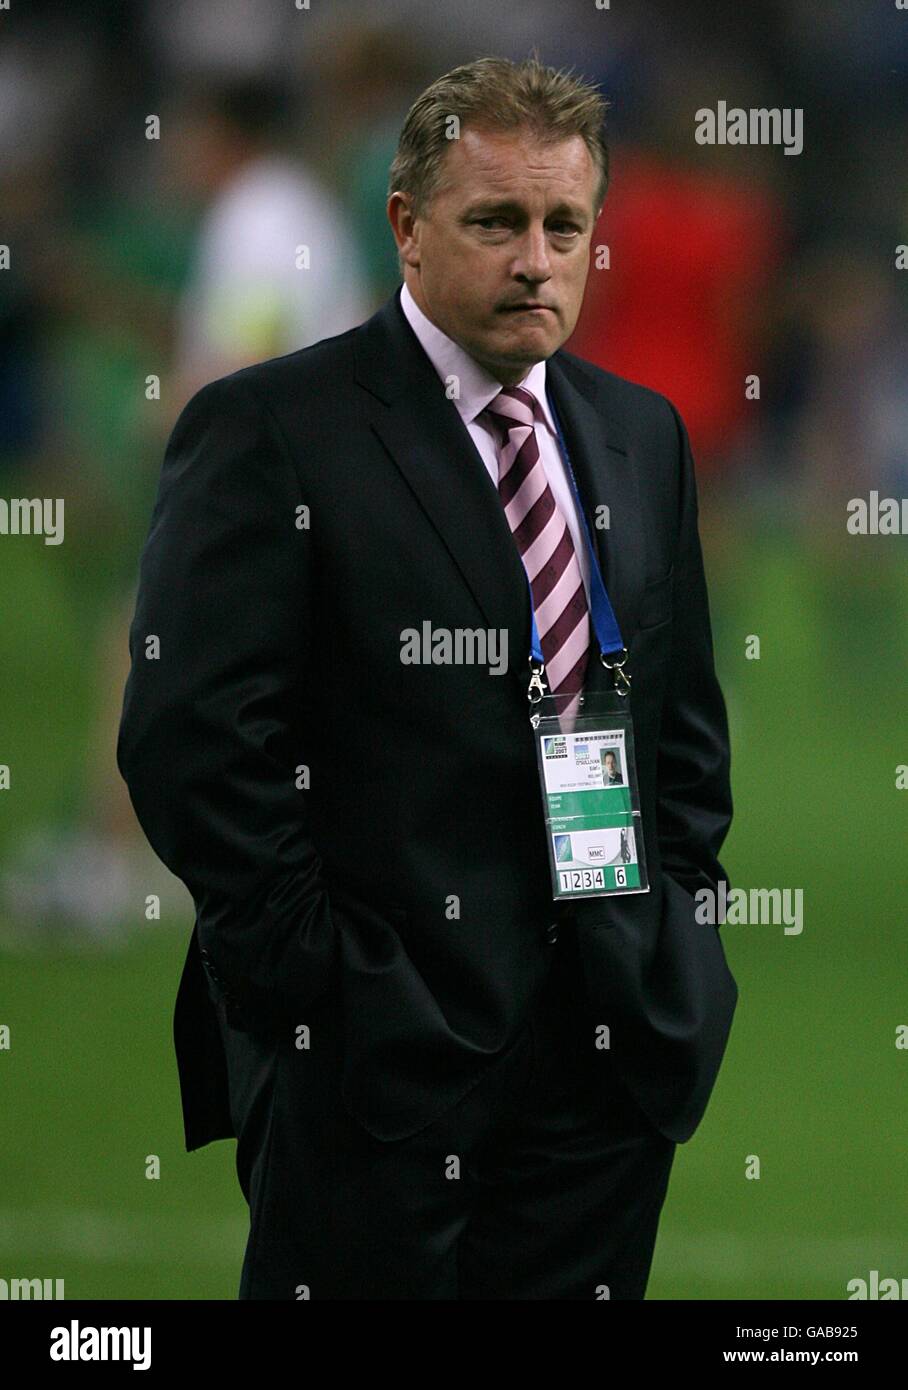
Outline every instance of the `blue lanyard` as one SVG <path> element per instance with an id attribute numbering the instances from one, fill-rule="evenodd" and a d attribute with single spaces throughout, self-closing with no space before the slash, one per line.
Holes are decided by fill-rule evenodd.
<path id="1" fill-rule="evenodd" d="M 595 550 L 589 530 L 559 417 L 547 385 L 547 397 L 554 421 L 561 454 L 570 480 L 578 516 L 584 535 L 590 562 L 590 605 L 593 628 L 603 657 L 625 650 L 616 618 L 601 575 Z M 541 665 L 544 660 L 536 622 L 531 588 L 527 576 L 527 583 L 530 596 L 531 628 L 531 660 Z"/>

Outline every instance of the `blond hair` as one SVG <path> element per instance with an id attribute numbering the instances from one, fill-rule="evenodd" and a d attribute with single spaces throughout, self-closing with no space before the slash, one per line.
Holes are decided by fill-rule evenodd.
<path id="1" fill-rule="evenodd" d="M 483 129 L 500 130 L 525 129 L 546 144 L 581 135 L 599 174 L 593 208 L 595 212 L 602 206 L 609 180 L 608 150 L 604 132 L 604 117 L 610 103 L 590 84 L 569 74 L 541 64 L 535 55 L 518 63 L 503 58 L 481 58 L 457 67 L 436 80 L 415 100 L 406 117 L 389 173 L 388 198 L 396 191 L 409 194 L 414 215 L 423 215 L 442 180 L 443 159 L 451 143 L 451 116 L 458 118 L 459 130 L 466 124 Z"/>

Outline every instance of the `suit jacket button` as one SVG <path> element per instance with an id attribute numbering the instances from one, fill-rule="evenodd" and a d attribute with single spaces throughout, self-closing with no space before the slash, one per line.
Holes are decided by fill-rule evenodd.
<path id="1" fill-rule="evenodd" d="M 546 928 L 544 940 L 548 943 L 554 945 L 558 939 L 558 928 L 556 923 L 553 923 Z"/>
<path id="2" fill-rule="evenodd" d="M 210 961 L 210 957 L 206 956 L 203 962 L 203 967 L 210 978 L 215 984 L 220 984 L 221 980 L 219 974 L 214 966 Z"/>

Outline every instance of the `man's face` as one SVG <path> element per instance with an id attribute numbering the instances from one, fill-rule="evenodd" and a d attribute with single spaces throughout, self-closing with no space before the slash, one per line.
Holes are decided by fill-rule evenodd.
<path id="1" fill-rule="evenodd" d="M 610 775 L 614 773 L 616 769 L 616 764 L 614 754 L 607 754 L 605 760 L 607 773 Z"/>
<path id="2" fill-rule="evenodd" d="M 572 333 L 580 311 L 589 265 L 590 242 L 595 221 L 593 202 L 599 175 L 584 141 L 579 135 L 548 146 L 526 131 L 489 131 L 464 127 L 445 155 L 440 186 L 421 217 L 412 218 L 407 194 L 393 194 L 388 210 L 405 263 L 405 280 L 417 304 L 437 326 L 506 386 L 518 383 L 533 364 L 550 357 Z"/>

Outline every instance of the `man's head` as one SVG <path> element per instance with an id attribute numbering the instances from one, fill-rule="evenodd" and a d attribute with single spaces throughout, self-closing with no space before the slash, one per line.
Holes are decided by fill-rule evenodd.
<path id="1" fill-rule="evenodd" d="M 593 87 L 530 59 L 522 63 L 485 58 L 453 70 L 433 83 L 410 108 L 390 171 L 388 213 L 395 234 L 403 277 L 423 313 L 504 384 L 517 384 L 533 364 L 548 357 L 571 335 L 579 315 L 589 267 L 590 240 L 608 185 L 608 153 L 602 126 L 608 104 Z"/>
<path id="2" fill-rule="evenodd" d="M 609 775 L 613 775 L 617 770 L 617 766 L 615 754 L 611 752 L 605 753 L 605 765 L 606 771 Z"/>

